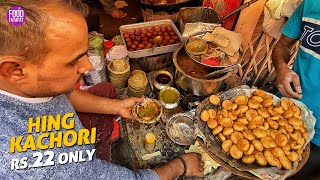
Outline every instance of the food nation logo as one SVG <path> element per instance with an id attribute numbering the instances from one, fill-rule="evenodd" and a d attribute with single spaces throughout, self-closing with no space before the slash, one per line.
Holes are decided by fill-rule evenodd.
<path id="1" fill-rule="evenodd" d="M 23 24 L 26 18 L 26 14 L 24 10 L 22 10 L 24 9 L 18 6 L 14 6 L 10 8 L 9 8 L 7 13 L 6 14 L 7 21 L 12 25 L 15 26 L 19 26 Z"/>

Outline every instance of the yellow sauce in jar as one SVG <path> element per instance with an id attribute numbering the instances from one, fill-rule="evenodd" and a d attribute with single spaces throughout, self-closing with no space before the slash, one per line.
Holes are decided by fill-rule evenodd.
<path id="1" fill-rule="evenodd" d="M 169 103 L 173 103 L 177 102 L 178 98 L 178 94 L 173 90 L 171 89 L 167 89 L 163 91 L 161 95 L 161 98 L 164 102 Z"/>

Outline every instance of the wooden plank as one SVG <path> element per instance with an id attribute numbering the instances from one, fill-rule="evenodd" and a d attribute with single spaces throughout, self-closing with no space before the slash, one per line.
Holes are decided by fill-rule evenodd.
<path id="1" fill-rule="evenodd" d="M 245 50 L 249 47 L 252 41 L 252 36 L 255 29 L 264 7 L 266 0 L 260 0 L 256 2 L 249 7 L 241 11 L 240 15 L 235 28 L 235 32 L 242 33 L 243 36 L 242 45 Z M 251 1 L 249 0 L 245 0 L 244 3 Z"/>

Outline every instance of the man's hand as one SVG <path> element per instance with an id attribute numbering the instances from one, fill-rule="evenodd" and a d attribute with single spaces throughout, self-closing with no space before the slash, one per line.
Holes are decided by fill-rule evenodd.
<path id="1" fill-rule="evenodd" d="M 160 180 L 163 180 L 174 179 L 182 175 L 184 171 L 184 166 L 181 160 L 177 158 L 164 165 L 157 167 L 153 170 L 157 173 L 160 178 Z M 183 158 L 186 163 L 186 168 L 187 168 L 186 172 L 186 176 L 191 176 L 202 177 L 203 175 L 203 168 L 204 164 L 201 159 L 201 155 L 196 153 L 189 153 L 179 156 Z"/>
<path id="2" fill-rule="evenodd" d="M 119 108 L 118 115 L 119 115 L 124 118 L 128 118 L 131 119 L 132 117 L 131 110 L 132 112 L 132 107 L 137 103 L 142 102 L 144 98 L 143 97 L 139 98 L 138 98 L 130 97 L 132 98 L 122 99 L 124 100 L 119 100 L 118 104 L 117 105 Z"/>
<path id="3" fill-rule="evenodd" d="M 187 167 L 186 176 L 191 176 L 202 177 L 204 169 L 203 170 L 204 164 L 201 159 L 201 155 L 197 153 L 188 153 L 180 156 L 182 158 L 185 160 Z"/>
<path id="4" fill-rule="evenodd" d="M 302 97 L 301 93 L 302 93 L 299 76 L 287 66 L 284 66 L 276 72 L 277 76 L 276 83 L 276 85 L 281 94 L 286 97 L 293 98 L 297 98 L 301 99 Z M 295 90 L 295 91 L 292 89 L 291 84 L 292 82 Z"/>
<path id="5" fill-rule="evenodd" d="M 276 70 L 276 74 L 277 78 L 276 81 L 276 85 L 281 94 L 284 96 L 292 98 L 298 98 L 302 98 L 301 92 L 302 93 L 299 76 L 293 71 L 289 68 L 287 64 L 290 58 L 291 53 L 291 48 L 296 42 L 297 44 L 297 39 L 293 39 L 288 37 L 284 35 L 282 35 L 280 39 L 273 49 L 272 56 L 272 58 L 273 64 Z M 292 89 L 291 84 L 292 82 L 296 92 Z"/>
<path id="6" fill-rule="evenodd" d="M 121 19 L 119 18 L 124 18 L 127 14 L 122 11 L 118 9 L 116 9 L 112 11 L 110 15 L 114 18 Z"/>
<path id="7" fill-rule="evenodd" d="M 119 115 L 125 118 L 131 118 L 131 110 L 134 105 L 139 102 L 143 101 L 144 97 L 138 98 L 129 98 L 121 100 L 102 97 L 100 97 L 78 89 L 74 89 L 69 97 L 70 100 L 73 106 L 76 110 L 78 112 L 85 112 L 101 114 L 110 114 Z"/>

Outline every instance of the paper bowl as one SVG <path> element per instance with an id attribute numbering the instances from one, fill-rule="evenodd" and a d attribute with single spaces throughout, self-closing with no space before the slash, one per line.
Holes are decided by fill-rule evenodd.
<path id="1" fill-rule="evenodd" d="M 142 123 L 149 124 L 155 123 L 155 122 L 159 121 L 161 116 L 163 112 L 163 108 L 162 107 L 158 101 L 154 99 L 146 99 L 140 103 L 136 104 L 132 109 L 132 113 L 134 118 L 138 121 Z M 147 117 L 140 117 L 141 115 L 141 111 L 151 103 L 155 105 L 158 109 L 158 111 L 157 115 L 151 118 L 152 119 L 147 119 Z"/>

